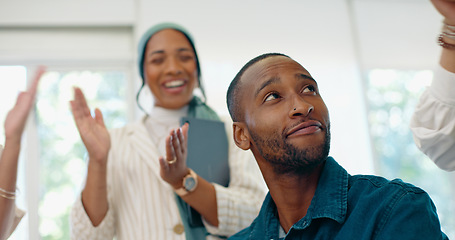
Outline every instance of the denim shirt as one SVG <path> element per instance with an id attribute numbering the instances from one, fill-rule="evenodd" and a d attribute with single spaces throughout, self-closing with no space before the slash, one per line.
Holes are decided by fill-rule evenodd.
<path id="1" fill-rule="evenodd" d="M 316 191 L 306 215 L 291 227 L 285 237 L 280 239 L 401 239 L 432 239 L 449 239 L 441 230 L 435 206 L 426 192 L 419 188 L 398 179 L 390 181 L 382 177 L 367 175 L 360 175 L 350 176 L 333 158 L 328 157 L 321 173 Z M 231 240 L 246 239 L 253 240 L 270 239 L 278 240 L 280 225 L 276 205 L 268 192 L 258 216 L 250 226 L 228 239 Z"/>

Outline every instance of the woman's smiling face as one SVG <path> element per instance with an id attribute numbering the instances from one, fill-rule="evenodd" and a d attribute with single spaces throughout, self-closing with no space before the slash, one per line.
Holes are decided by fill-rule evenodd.
<path id="1" fill-rule="evenodd" d="M 188 104 L 191 100 L 193 96 L 193 91 L 197 86 L 197 82 L 198 74 L 195 53 L 190 43 L 183 33 L 173 29 L 165 29 L 158 32 L 151 37 L 147 44 L 144 56 L 144 77 L 154 97 L 154 102 L 155 106 L 171 109 L 178 109 Z"/>

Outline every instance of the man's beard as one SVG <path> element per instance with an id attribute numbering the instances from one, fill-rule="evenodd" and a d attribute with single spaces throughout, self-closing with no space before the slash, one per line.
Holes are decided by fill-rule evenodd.
<path id="1" fill-rule="evenodd" d="M 261 156 L 268 162 L 272 164 L 274 169 L 275 173 L 280 175 L 284 174 L 299 175 L 305 175 L 312 172 L 314 168 L 325 161 L 329 153 L 330 147 L 330 122 L 327 126 L 324 141 L 320 144 L 316 146 L 305 146 L 297 147 L 287 142 L 283 134 L 273 134 L 268 136 L 262 137 L 250 130 L 249 131 Z"/>

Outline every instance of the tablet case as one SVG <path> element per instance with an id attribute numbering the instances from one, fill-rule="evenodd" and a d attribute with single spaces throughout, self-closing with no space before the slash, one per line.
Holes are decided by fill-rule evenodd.
<path id="1" fill-rule="evenodd" d="M 213 120 L 192 118 L 188 117 L 183 117 L 181 121 L 182 126 L 185 122 L 189 122 L 188 140 L 187 165 L 190 168 L 200 176 L 209 182 L 213 182 L 223 186 L 227 187 L 229 183 L 229 177 L 228 146 L 228 140 L 224 124 L 224 122 Z M 200 214 L 188 205 L 189 221 L 191 226 L 203 226 Z"/>

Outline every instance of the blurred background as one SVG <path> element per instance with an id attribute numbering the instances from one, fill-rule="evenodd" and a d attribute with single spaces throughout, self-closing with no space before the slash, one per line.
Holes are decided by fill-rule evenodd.
<path id="1" fill-rule="evenodd" d="M 136 50 L 139 37 L 150 26 L 163 21 L 171 21 L 183 25 L 192 33 L 199 56 L 209 105 L 222 115 L 228 115 L 224 97 L 229 83 L 244 64 L 255 56 L 268 52 L 282 52 L 303 64 L 318 82 L 321 93 L 330 111 L 332 126 L 332 142 L 331 155 L 352 174 L 373 174 L 402 179 L 426 190 L 435 202 L 444 232 L 451 238 L 455 238 L 455 173 L 448 173 L 439 169 L 416 148 L 409 129 L 410 116 L 421 93 L 430 84 L 441 48 L 435 43 L 443 20 L 428 0 L 281 0 L 236 0 L 224 1 L 202 0 L 185 1 L 171 0 L 0 0 L 0 122 L 1 126 L 19 91 L 26 89 L 27 82 L 39 65 L 46 65 L 48 70 L 40 82 L 36 108 L 29 120 L 25 135 L 20 164 L 18 207 L 26 209 L 27 214 L 11 239 L 69 239 L 69 212 L 84 183 L 86 168 L 85 151 L 68 108 L 73 86 L 81 86 L 89 101 L 89 106 L 102 109 L 108 128 L 120 127 L 141 117 L 144 113 L 139 110 L 134 99 L 141 82 L 138 75 Z M 145 91 L 140 100 L 144 106 L 150 106 L 150 95 Z M 0 131 L 0 144 L 4 143 L 3 126 Z"/>

